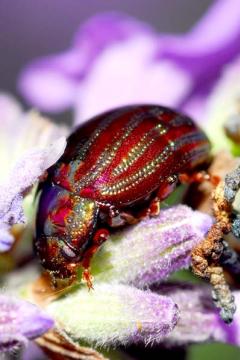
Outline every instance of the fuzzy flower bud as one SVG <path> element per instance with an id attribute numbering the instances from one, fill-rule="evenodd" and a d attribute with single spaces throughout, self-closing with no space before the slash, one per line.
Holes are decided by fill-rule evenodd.
<path id="1" fill-rule="evenodd" d="M 169 209 L 161 211 L 160 216 L 156 218 L 147 219 L 134 226 L 128 228 L 118 232 L 111 236 L 110 240 L 106 242 L 95 258 L 92 265 L 93 272 L 98 281 L 115 281 L 134 284 L 138 287 L 143 287 L 165 278 L 175 271 L 189 266 L 191 249 L 202 240 L 213 222 L 208 215 L 192 210 L 186 206 L 180 205 Z"/>
<path id="2" fill-rule="evenodd" d="M 165 296 L 155 294 L 149 291 L 144 291 L 124 285 L 119 285 L 97 284 L 90 293 L 86 288 L 82 288 L 74 293 L 59 300 L 53 302 L 48 306 L 47 310 L 58 322 L 60 327 L 76 340 L 80 340 L 102 346 L 123 345 L 132 343 L 143 342 L 147 344 L 159 343 L 163 338 L 172 331 L 178 319 L 178 309 L 174 302 L 169 298 Z"/>

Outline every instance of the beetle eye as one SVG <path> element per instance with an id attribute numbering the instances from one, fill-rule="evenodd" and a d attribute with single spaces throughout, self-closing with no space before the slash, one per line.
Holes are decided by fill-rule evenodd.
<path id="1" fill-rule="evenodd" d="M 61 249 L 61 252 L 64 257 L 72 260 L 78 261 L 79 259 L 79 257 L 68 245 L 64 244 Z"/>

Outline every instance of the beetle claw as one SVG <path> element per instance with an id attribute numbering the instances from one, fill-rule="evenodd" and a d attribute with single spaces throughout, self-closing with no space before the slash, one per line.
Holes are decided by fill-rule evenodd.
<path id="1" fill-rule="evenodd" d="M 87 286 L 89 291 L 94 289 L 93 284 L 93 276 L 92 276 L 89 268 L 88 268 L 84 270 L 82 275 L 82 279 L 85 283 L 86 281 Z"/>
<path id="2" fill-rule="evenodd" d="M 154 199 L 151 203 L 149 209 L 149 216 L 151 217 L 155 217 L 159 215 L 160 213 L 160 201 L 158 197 Z"/>

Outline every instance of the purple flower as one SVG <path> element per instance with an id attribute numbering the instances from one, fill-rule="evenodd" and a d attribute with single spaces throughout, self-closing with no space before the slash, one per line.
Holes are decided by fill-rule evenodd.
<path id="1" fill-rule="evenodd" d="M 84 287 L 80 287 L 75 292 L 55 301 L 48 305 L 47 310 L 56 321 L 62 333 L 66 332 L 73 339 L 103 346 L 109 346 L 122 345 L 140 342 L 154 344 L 161 342 L 165 337 L 171 333 L 179 319 L 178 302 L 172 300 L 170 296 L 165 296 L 164 291 L 159 295 L 146 289 L 152 284 L 166 279 L 169 274 L 190 265 L 190 254 L 192 247 L 202 240 L 212 223 L 211 218 L 207 215 L 192 210 L 185 206 L 180 205 L 173 208 L 161 211 L 161 216 L 143 221 L 137 225 L 113 234 L 109 240 L 104 244 L 93 260 L 91 266 L 94 277 L 94 290 L 90 292 Z"/>
<path id="2" fill-rule="evenodd" d="M 226 325 L 220 318 L 212 302 L 211 295 L 211 291 L 209 287 L 190 284 L 170 283 L 151 288 L 156 292 L 170 297 L 177 303 L 179 308 L 180 318 L 176 326 L 169 336 L 168 335 L 164 342 L 174 345 L 186 345 L 192 343 L 196 343 L 214 341 L 228 343 L 233 345 L 240 346 L 240 292 L 235 290 L 234 295 L 237 306 L 237 310 L 235 314 L 234 320 L 230 325 Z"/>
<path id="3" fill-rule="evenodd" d="M 47 309 L 50 314 L 58 321 L 61 332 L 65 331 L 74 339 L 83 341 L 100 346 L 110 346 L 123 345 L 141 342 L 147 344 L 159 343 L 162 339 L 172 331 L 179 317 L 177 305 L 168 297 L 155 294 L 149 291 L 143 291 L 136 288 L 125 285 L 115 284 L 96 284 L 91 294 L 86 287 L 79 290 L 73 294 L 50 304 Z"/>
<path id="4" fill-rule="evenodd" d="M 132 284 L 138 287 L 143 287 L 165 279 L 171 274 L 177 270 L 189 267 L 191 260 L 190 255 L 191 249 L 199 243 L 204 237 L 213 222 L 208 215 L 196 211 L 192 211 L 189 207 L 183 205 L 179 205 L 166 210 L 162 210 L 159 217 L 144 220 L 132 228 L 119 231 L 111 236 L 111 237 L 104 245 L 93 261 L 92 267 L 97 269 L 96 279 L 102 281 L 117 281 L 127 284 Z M 106 257 L 108 262 L 105 261 L 105 267 L 101 267 L 101 263 L 103 263 Z"/>
<path id="5" fill-rule="evenodd" d="M 89 292 L 86 286 L 79 286 L 73 291 L 45 306 L 50 317 L 54 319 L 56 328 L 64 336 L 72 342 L 77 344 L 81 342 L 105 347 L 141 343 L 146 345 L 166 343 L 172 345 L 184 345 L 194 342 L 217 341 L 240 345 L 239 335 L 240 331 L 240 318 L 239 307 L 236 313 L 235 320 L 230 326 L 223 323 L 218 314 L 212 302 L 210 288 L 191 285 L 173 284 L 156 284 L 157 280 L 165 280 L 170 273 L 190 265 L 190 258 L 189 254 L 192 247 L 204 237 L 212 222 L 210 217 L 201 213 L 193 211 L 185 206 L 180 205 L 173 208 L 161 211 L 160 218 L 145 220 L 138 225 L 114 234 L 96 255 L 93 263 L 94 281 L 94 290 Z M 31 338 L 37 334 L 31 327 L 21 327 L 24 331 L 14 328 L 17 341 L 23 344 L 26 336 Z M 240 305 L 240 297 L 239 292 L 235 292 L 236 303 Z M 10 333 L 5 323 L 4 333 Z M 17 315 L 17 323 L 24 320 Z M 26 310 L 19 313 L 26 314 Z M 32 292 L 27 292 L 30 297 Z"/>
<path id="6" fill-rule="evenodd" d="M 95 16 L 79 29 L 75 37 L 71 48 L 60 55 L 49 56 L 35 61 L 24 69 L 19 80 L 19 89 L 29 102 L 47 111 L 61 111 L 70 106 L 74 106 L 76 111 L 76 124 L 100 112 L 116 106 L 137 103 L 157 103 L 176 107 L 200 118 L 204 109 L 205 102 L 217 80 L 224 66 L 240 55 L 240 8 L 237 0 L 220 0 L 215 2 L 202 19 L 187 33 L 179 36 L 175 35 L 158 34 L 147 25 L 123 14 L 112 13 Z"/>
<path id="7" fill-rule="evenodd" d="M 54 326 L 54 322 L 51 317 L 41 310 L 36 306 L 26 301 L 4 295 L 0 295 L 0 352 L 9 351 L 14 349 L 20 346 L 26 345 L 29 340 L 34 339 L 40 336 Z"/>
<path id="8" fill-rule="evenodd" d="M 23 197 L 44 173 L 62 154 L 66 145 L 65 137 L 61 137 L 51 145 L 45 145 L 49 142 L 60 135 L 63 130 L 43 119 L 38 115 L 34 113 L 24 114 L 21 110 L 20 105 L 12 98 L 4 94 L 0 94 L 0 114 L 1 118 L 0 129 L 1 142 L 0 147 L 0 159 L 4 159 L 1 163 L 0 192 L 0 253 L 9 250 L 14 241 L 13 237 L 9 232 L 12 225 L 25 222 L 25 218 L 23 210 Z"/>
<path id="9" fill-rule="evenodd" d="M 168 296 L 152 292 L 145 289 L 157 281 L 165 280 L 173 271 L 190 266 L 190 254 L 192 247 L 202 240 L 212 223 L 211 217 L 194 211 L 187 207 L 179 205 L 173 208 L 161 211 L 161 215 L 155 219 L 148 219 L 135 226 L 115 233 L 96 255 L 92 264 L 92 271 L 95 278 L 94 283 L 95 290 L 90 293 L 85 286 L 80 286 L 74 293 L 70 293 L 65 297 L 51 303 L 46 307 L 46 311 L 50 314 L 63 334 L 70 336 L 73 341 L 78 340 L 105 346 L 143 342 L 147 344 L 159 343 L 172 332 L 179 319 L 178 304 Z M 3 147 L 5 161 L 8 152 L 16 155 L 17 159 L 13 161 L 14 156 L 8 154 L 13 166 L 9 170 L 7 161 L 4 170 L 4 175 L 0 187 L 0 251 L 8 250 L 13 242 L 13 238 L 9 231 L 13 224 L 25 221 L 23 209 L 23 198 L 25 194 L 44 172 L 50 166 L 60 157 L 65 147 L 65 138 L 61 138 L 52 145 L 45 146 L 50 136 L 49 131 L 49 125 L 51 135 L 57 135 L 54 126 L 44 122 L 45 134 L 39 144 L 33 132 L 33 141 L 25 142 L 26 136 L 32 127 L 25 124 L 34 125 L 39 137 L 42 121 L 36 114 L 24 115 L 17 103 L 6 95 L 1 95 L 0 99 L 6 123 L 2 125 L 2 138 L 8 144 L 7 139 L 15 140 L 7 152 Z M 33 338 L 45 332 L 47 328 L 37 326 L 43 318 L 40 312 L 34 322 L 26 310 L 17 307 L 18 300 L 9 300 L 8 306 L 16 309 L 13 317 L 2 316 L 3 321 L 0 342 L 5 349 L 10 349 L 17 344 L 24 344 L 27 338 Z M 22 120 L 22 126 L 19 132 L 11 133 L 15 123 L 17 128 L 20 116 Z M 0 300 L 0 310 L 10 313 L 9 309 L 2 305 Z M 32 142 L 39 147 L 33 149 Z M 39 148 L 43 141 L 45 147 Z M 18 150 L 15 154 L 14 143 Z M 25 278 L 22 272 L 23 282 Z"/>

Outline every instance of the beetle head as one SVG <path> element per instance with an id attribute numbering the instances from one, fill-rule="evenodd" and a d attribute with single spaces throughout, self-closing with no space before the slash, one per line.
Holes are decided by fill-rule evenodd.
<path id="1" fill-rule="evenodd" d="M 36 252 L 40 259 L 43 266 L 48 270 L 52 272 L 55 277 L 60 278 L 65 278 L 70 277 L 75 274 L 77 265 L 79 265 L 85 252 L 90 246 L 96 225 L 98 212 L 98 207 L 94 200 L 83 198 L 58 186 L 50 184 L 45 184 L 40 197 L 37 219 L 37 230 L 35 246 Z"/>

